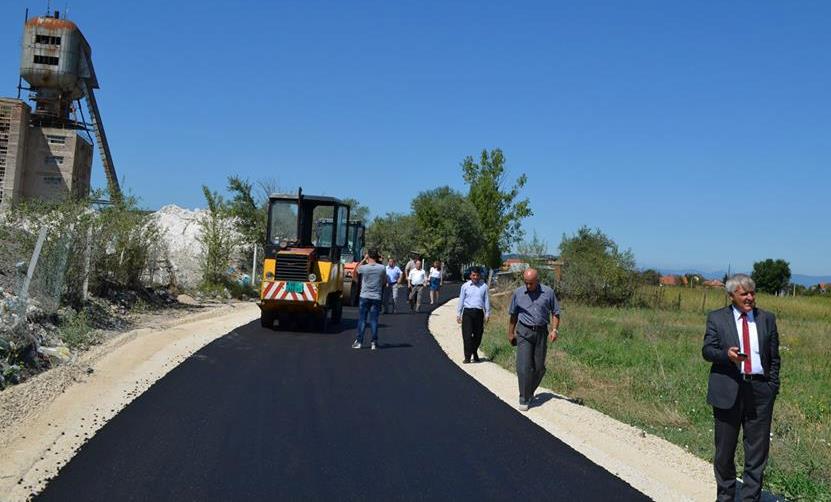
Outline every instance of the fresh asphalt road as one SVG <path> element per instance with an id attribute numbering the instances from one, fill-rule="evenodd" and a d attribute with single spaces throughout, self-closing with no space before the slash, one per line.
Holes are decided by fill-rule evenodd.
<path id="1" fill-rule="evenodd" d="M 51 481 L 39 500 L 278 500 L 291 499 L 342 500 L 433 499 L 642 500 L 646 497 L 618 478 L 594 464 L 508 406 L 452 363 L 427 331 L 427 313 L 382 315 L 379 351 L 351 349 L 355 333 L 356 309 L 344 310 L 344 322 L 323 334 L 262 329 L 257 321 L 238 328 L 203 348 L 152 386 L 105 425 Z M 459 290 L 451 286 L 442 291 L 445 298 Z"/>

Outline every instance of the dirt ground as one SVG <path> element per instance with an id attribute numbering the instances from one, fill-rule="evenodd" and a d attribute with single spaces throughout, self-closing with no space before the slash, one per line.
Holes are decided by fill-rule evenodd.
<path id="1" fill-rule="evenodd" d="M 566 396 L 560 395 L 541 387 L 537 392 L 540 403 L 522 414 L 597 464 L 603 467 L 655 500 L 712 500 L 716 490 L 711 465 L 679 447 L 630 425 L 625 424 L 594 410 L 573 402 Z M 457 300 L 452 300 L 432 313 L 429 323 L 430 331 L 451 360 L 505 402 L 516 408 L 518 404 L 517 376 L 494 363 L 462 364 L 462 343 L 459 326 L 456 322 Z"/>
<path id="2" fill-rule="evenodd" d="M 171 317 L 172 312 L 144 319 L 141 328 L 120 334 L 82 354 L 73 362 L 43 373 L 0 393 L 0 486 L 3 501 L 22 500 L 39 491 L 95 432 L 123 408 L 168 372 L 209 342 L 258 317 L 259 311 L 255 303 L 230 303 Z"/>

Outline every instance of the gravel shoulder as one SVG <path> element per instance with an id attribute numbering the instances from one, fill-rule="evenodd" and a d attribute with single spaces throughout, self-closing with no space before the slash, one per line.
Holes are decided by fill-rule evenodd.
<path id="1" fill-rule="evenodd" d="M 41 489 L 92 435 L 123 408 L 167 373 L 202 347 L 239 326 L 257 318 L 259 311 L 255 303 L 232 303 L 201 312 L 172 319 L 163 317 L 151 321 L 145 327 L 120 334 L 82 354 L 73 362 L 41 374 L 0 394 L 0 480 L 0 492 L 3 501 L 24 500 Z"/>
<path id="2" fill-rule="evenodd" d="M 541 387 L 538 391 L 542 402 L 523 414 L 529 419 L 589 459 L 622 479 L 654 500 L 711 500 L 716 490 L 711 465 L 667 441 L 609 417 L 595 410 L 571 402 L 567 397 Z M 429 330 L 450 359 L 499 398 L 516 409 L 518 402 L 517 378 L 515 374 L 491 362 L 476 364 L 462 364 L 462 343 L 455 313 L 458 300 L 454 299 L 434 311 L 429 320 Z"/>

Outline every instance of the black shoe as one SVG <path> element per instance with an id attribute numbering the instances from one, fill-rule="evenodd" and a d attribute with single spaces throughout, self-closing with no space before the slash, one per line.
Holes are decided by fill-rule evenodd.
<path id="1" fill-rule="evenodd" d="M 471 362 L 469 358 L 465 358 L 463 361 L 463 364 L 469 364 Z"/>
<path id="2" fill-rule="evenodd" d="M 481 360 L 478 356 L 474 355 L 473 357 L 473 361 L 476 363 L 482 362 L 481 361 Z"/>

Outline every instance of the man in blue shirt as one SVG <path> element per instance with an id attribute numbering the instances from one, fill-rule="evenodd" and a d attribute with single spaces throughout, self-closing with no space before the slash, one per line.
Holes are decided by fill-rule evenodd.
<path id="1" fill-rule="evenodd" d="M 517 359 L 516 366 L 519 384 L 519 410 L 527 411 L 534 397 L 534 393 L 540 384 L 545 373 L 545 361 L 547 349 L 547 341 L 554 342 L 558 337 L 558 327 L 560 320 L 560 308 L 553 288 L 540 284 L 537 270 L 528 267 L 523 274 L 524 285 L 514 290 L 509 311 L 508 338 L 511 344 L 517 346 Z"/>
<path id="2" fill-rule="evenodd" d="M 396 261 L 394 258 L 390 258 L 386 267 L 387 287 L 384 292 L 385 296 L 384 305 L 384 313 L 387 314 L 391 312 L 395 313 L 398 300 L 398 287 L 402 274 L 401 269 L 396 265 Z"/>
<path id="3" fill-rule="evenodd" d="M 462 285 L 457 310 L 457 323 L 462 324 L 462 332 L 464 352 L 464 363 L 470 363 L 472 357 L 474 362 L 479 362 L 478 349 L 481 343 L 484 327 L 484 323 L 488 321 L 490 316 L 490 304 L 487 284 L 481 281 L 481 274 L 479 268 L 474 268 L 470 273 L 470 280 Z"/>

